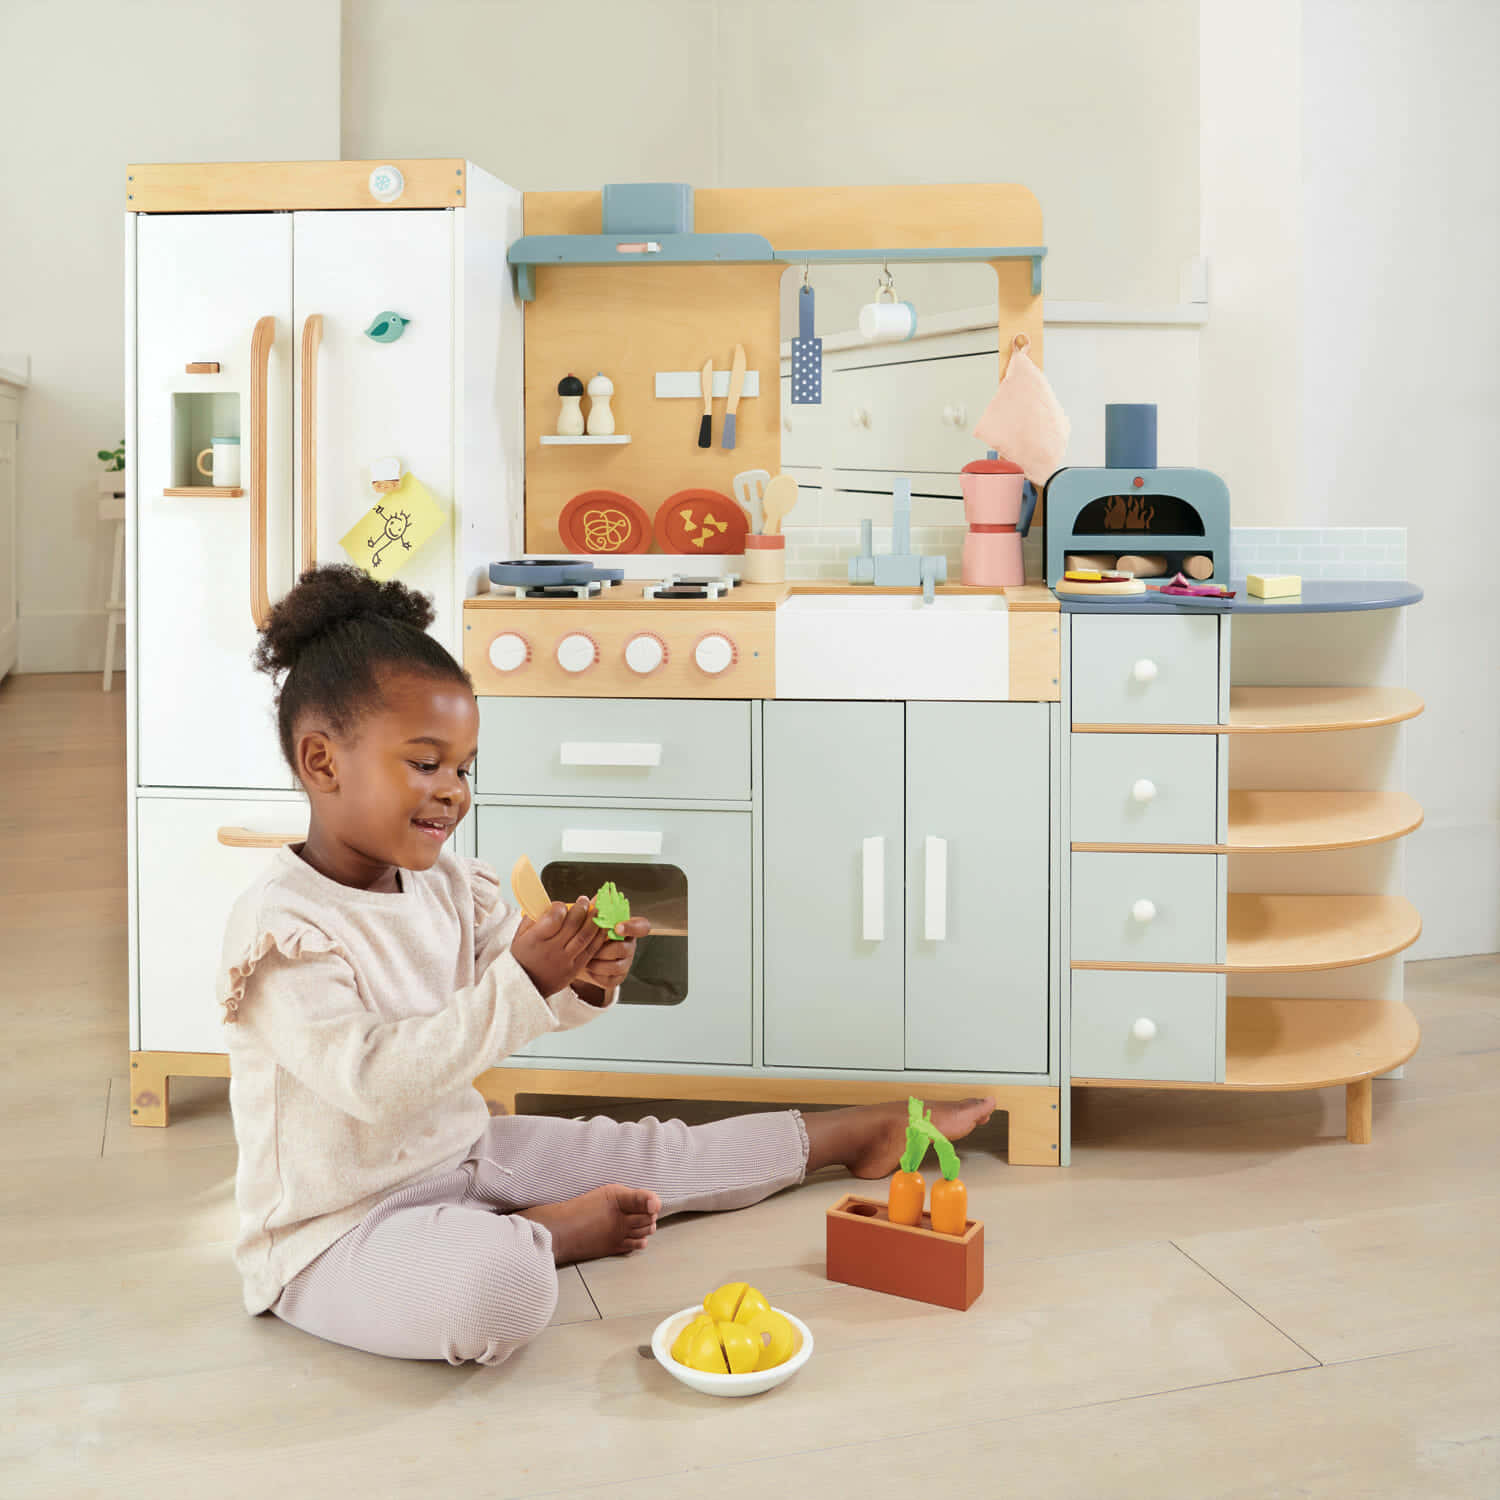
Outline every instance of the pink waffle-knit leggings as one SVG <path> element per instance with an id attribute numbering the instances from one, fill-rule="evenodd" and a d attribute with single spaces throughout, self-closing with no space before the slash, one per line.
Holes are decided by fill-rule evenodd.
<path id="1" fill-rule="evenodd" d="M 557 1303 L 558 1283 L 550 1231 L 517 1210 L 565 1200 L 610 1182 L 651 1190 L 662 1199 L 661 1217 L 682 1212 L 741 1208 L 802 1180 L 809 1150 L 801 1114 L 789 1111 L 745 1116 L 694 1127 L 648 1118 L 637 1123 L 519 1116 L 495 1117 L 459 1167 L 429 1176 L 388 1196 L 287 1284 L 272 1310 L 284 1321 L 327 1340 L 392 1357 L 499 1364 L 548 1325 Z"/>

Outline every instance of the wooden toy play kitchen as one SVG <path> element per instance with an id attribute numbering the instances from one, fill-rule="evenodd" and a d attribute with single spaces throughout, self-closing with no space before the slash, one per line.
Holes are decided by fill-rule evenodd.
<path id="1" fill-rule="evenodd" d="M 668 183 L 522 195 L 464 160 L 131 166 L 127 184 L 131 949 L 132 1123 L 166 1124 L 170 1077 L 226 1072 L 213 986 L 224 916 L 272 848 L 303 836 L 306 807 L 278 756 L 266 682 L 248 669 L 255 628 L 303 565 L 353 557 L 433 595 L 439 636 L 469 667 L 482 708 L 474 809 L 459 843 L 503 871 L 528 854 L 547 890 L 568 895 L 614 886 L 654 926 L 616 1008 L 585 1029 L 544 1039 L 476 1082 L 497 1103 L 537 1093 L 808 1102 L 989 1093 L 1008 1114 L 1012 1163 L 1067 1162 L 1071 1084 L 1246 1090 L 1347 1086 L 1349 1139 L 1369 1140 L 1372 1077 L 1400 1066 L 1418 1044 L 1396 957 L 1419 933 L 1391 851 L 1422 814 L 1397 786 L 1399 725 L 1422 707 L 1400 680 L 1401 607 L 1421 597 L 1410 585 L 1310 584 L 1293 597 L 1251 598 L 1231 569 L 1228 490 L 1209 471 L 1159 468 L 1141 416 L 1114 418 L 1108 466 L 1054 473 L 1039 503 L 1006 453 L 971 444 L 962 585 L 911 546 L 911 484 L 885 480 L 895 523 L 889 552 L 867 539 L 845 583 L 788 580 L 799 488 L 782 470 L 783 412 L 834 389 L 808 303 L 783 373 L 780 282 L 826 265 L 979 262 L 994 269 L 996 377 L 1019 342 L 1042 361 L 1042 215 L 1030 192 L 1011 185 L 702 191 Z M 1233 597 L 1059 592 L 1067 573 L 1122 569 L 1209 579 Z M 1020 541 L 1031 522 L 1045 530 L 1045 575 L 1024 579 Z"/>

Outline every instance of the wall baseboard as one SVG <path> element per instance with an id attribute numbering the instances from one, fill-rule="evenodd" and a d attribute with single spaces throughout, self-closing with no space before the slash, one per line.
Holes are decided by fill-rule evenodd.
<path id="1" fill-rule="evenodd" d="M 102 672 L 107 620 L 106 611 L 94 610 L 27 612 L 20 617 L 17 672 L 24 673 Z M 116 670 L 124 670 L 124 630 L 117 631 Z"/>

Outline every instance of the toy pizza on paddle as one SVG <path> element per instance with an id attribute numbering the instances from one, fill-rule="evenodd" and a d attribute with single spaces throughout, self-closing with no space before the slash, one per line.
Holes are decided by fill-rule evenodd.
<path id="1" fill-rule="evenodd" d="M 1061 594 L 1080 595 L 1125 595 L 1145 593 L 1146 585 L 1128 572 L 1075 569 L 1065 572 L 1062 579 L 1054 586 L 1054 592 Z"/>

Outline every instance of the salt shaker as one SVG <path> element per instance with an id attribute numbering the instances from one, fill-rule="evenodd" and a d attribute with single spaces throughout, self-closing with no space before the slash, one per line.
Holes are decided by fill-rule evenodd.
<path id="1" fill-rule="evenodd" d="M 587 434 L 597 436 L 608 436 L 615 434 L 615 422 L 610 402 L 614 392 L 613 383 L 599 371 L 588 383 L 587 392 L 591 400 L 587 423 Z"/>

